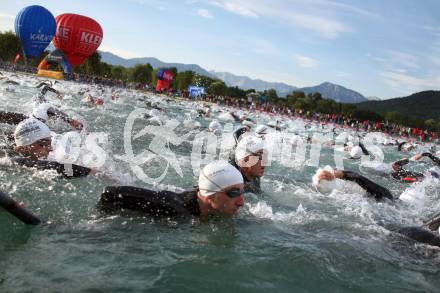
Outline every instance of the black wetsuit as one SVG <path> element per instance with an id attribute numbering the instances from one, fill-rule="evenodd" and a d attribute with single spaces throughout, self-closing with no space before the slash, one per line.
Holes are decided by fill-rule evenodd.
<path id="1" fill-rule="evenodd" d="M 244 186 L 244 191 L 247 192 L 251 192 L 257 194 L 262 192 L 260 185 L 260 177 L 256 177 L 250 180 L 248 179 L 242 174 Z M 239 171 L 241 172 L 239 167 L 235 161 L 235 158 L 234 160 L 230 160 L 229 163 L 233 166 Z"/>
<path id="2" fill-rule="evenodd" d="M 73 164 L 64 164 L 52 161 L 39 160 L 35 160 L 31 158 L 18 155 L 14 152 L 7 150 L 2 154 L 0 154 L 0 158 L 1 157 L 6 155 L 10 157 L 13 162 L 19 165 L 31 168 L 35 168 L 38 170 L 54 170 L 58 173 L 63 177 L 68 179 L 82 177 L 90 175 L 91 169 L 89 168 Z"/>
<path id="3" fill-rule="evenodd" d="M 245 127 L 241 127 L 239 128 L 233 132 L 233 136 L 235 140 L 235 141 L 237 145 L 240 139 L 243 134 L 249 131 L 249 128 Z"/>
<path id="4" fill-rule="evenodd" d="M 381 200 L 385 198 L 387 198 L 391 200 L 394 200 L 394 198 L 389 190 L 375 183 L 369 179 L 361 175 L 351 171 L 343 171 L 343 176 L 341 179 L 349 181 L 352 181 L 356 183 L 370 194 L 377 200 Z"/>
<path id="5" fill-rule="evenodd" d="M 19 124 L 20 122 L 30 117 L 27 117 L 29 116 L 20 113 L 8 112 L 4 111 L 0 111 L 0 123 L 15 125 Z"/>
<path id="6" fill-rule="evenodd" d="M 405 227 L 397 230 L 397 232 L 406 236 L 407 237 L 416 241 L 434 246 L 440 247 L 440 240 L 439 236 L 428 230 L 422 227 Z"/>
<path id="7" fill-rule="evenodd" d="M 248 128 L 246 127 L 243 127 L 239 128 L 233 132 L 233 136 L 235 141 L 235 145 L 234 146 L 229 153 L 229 160 L 232 165 L 233 163 L 231 162 L 235 162 L 235 154 L 236 148 L 241 137 L 244 133 L 248 132 Z"/>
<path id="8" fill-rule="evenodd" d="M 363 144 L 360 142 L 359 141 L 359 146 L 361 149 L 364 155 L 369 156 L 367 155 L 371 155 L 370 154 Z"/>
<path id="9" fill-rule="evenodd" d="M 399 169 L 391 173 L 392 177 L 398 180 L 404 180 L 407 178 L 413 179 L 415 181 L 421 180 L 425 177 L 422 173 L 410 171 L 403 169 L 403 166 L 409 163 L 409 159 L 406 158 L 393 163 L 393 167 Z M 430 153 L 427 152 L 422 154 L 422 156 L 427 157 L 428 157 L 438 166 L 440 166 L 440 158 L 437 157 Z"/>
<path id="10" fill-rule="evenodd" d="M 98 206 L 102 211 L 109 212 L 126 209 L 141 211 L 152 216 L 164 217 L 179 216 L 200 216 L 200 211 L 197 199 L 197 189 L 177 193 L 169 191 L 156 191 L 130 186 L 110 186 L 105 188 L 101 196 Z"/>
<path id="11" fill-rule="evenodd" d="M 398 170 L 392 172 L 391 175 L 394 179 L 402 181 L 408 178 L 414 179 L 415 181 L 420 180 L 424 178 L 424 175 L 420 173 L 416 172 L 410 171 L 403 169 L 403 166 L 409 163 L 409 159 L 406 158 L 393 163 L 393 169 L 397 167 Z"/>

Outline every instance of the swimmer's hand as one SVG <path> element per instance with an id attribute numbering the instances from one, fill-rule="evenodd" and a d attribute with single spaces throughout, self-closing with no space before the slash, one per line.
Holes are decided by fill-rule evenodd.
<path id="1" fill-rule="evenodd" d="M 421 159 L 422 158 L 422 154 L 418 154 L 410 158 L 411 161 L 417 161 Z"/>
<path id="2" fill-rule="evenodd" d="M 71 126 L 77 130 L 81 131 L 83 128 L 83 124 L 77 120 L 73 119 L 71 119 L 69 123 Z"/>

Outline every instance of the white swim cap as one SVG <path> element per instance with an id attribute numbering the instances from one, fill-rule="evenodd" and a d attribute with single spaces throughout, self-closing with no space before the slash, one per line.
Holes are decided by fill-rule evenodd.
<path id="1" fill-rule="evenodd" d="M 239 142 L 236 148 L 235 155 L 235 159 L 237 163 L 242 159 L 246 157 L 247 156 L 252 155 L 259 151 L 264 150 L 264 143 L 262 139 L 251 135 L 250 135 L 243 137 Z"/>
<path id="2" fill-rule="evenodd" d="M 277 126 L 277 122 L 273 120 L 272 120 L 268 122 L 267 125 L 268 126 L 274 128 Z"/>
<path id="3" fill-rule="evenodd" d="M 209 125 L 208 127 L 209 131 L 214 132 L 217 130 L 221 130 L 221 125 L 217 120 L 213 120 Z"/>
<path id="4" fill-rule="evenodd" d="M 39 140 L 51 137 L 51 133 L 47 125 L 37 119 L 33 118 L 28 118 L 18 124 L 15 130 L 14 134 L 15 142 L 17 146 L 26 146 L 34 143 Z"/>
<path id="5" fill-rule="evenodd" d="M 201 172 L 199 178 L 198 185 L 201 195 L 205 196 L 209 196 L 214 194 L 219 191 L 229 186 L 243 183 L 243 178 L 241 173 L 232 165 L 225 161 L 215 161 L 205 166 Z"/>
<path id="6" fill-rule="evenodd" d="M 262 136 L 266 135 L 268 130 L 266 125 L 258 125 L 256 128 L 255 132 L 257 136 L 261 137 Z"/>
<path id="7" fill-rule="evenodd" d="M 242 122 L 242 125 L 247 126 L 251 128 L 253 125 L 253 123 L 251 121 L 245 120 Z"/>
<path id="8" fill-rule="evenodd" d="M 315 188 L 321 193 L 326 194 L 330 194 L 333 190 L 337 188 L 337 184 L 336 180 L 330 180 L 332 181 L 326 180 L 322 180 L 318 181 L 318 179 L 320 175 L 323 171 L 327 171 L 333 173 L 334 173 L 334 169 L 329 166 L 327 166 L 323 169 L 319 168 L 315 174 L 312 179 L 312 183 Z"/>
<path id="9" fill-rule="evenodd" d="M 350 154 L 350 158 L 355 159 L 360 159 L 362 156 L 363 152 L 361 148 L 362 147 L 356 146 L 355 146 L 351 149 Z"/>
<path id="10" fill-rule="evenodd" d="M 34 117 L 45 121 L 49 119 L 47 112 L 52 106 L 50 103 L 44 103 L 40 104 L 33 110 L 32 115 Z"/>

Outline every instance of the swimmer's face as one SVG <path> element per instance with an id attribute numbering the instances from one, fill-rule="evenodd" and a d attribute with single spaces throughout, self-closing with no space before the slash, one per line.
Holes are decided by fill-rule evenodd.
<path id="1" fill-rule="evenodd" d="M 243 197 L 244 189 L 244 184 L 237 184 L 223 189 L 223 191 L 218 192 L 211 196 L 210 199 L 211 208 L 219 214 L 226 215 L 233 215 L 237 213 L 240 208 L 244 205 L 244 195 Z"/>
<path id="2" fill-rule="evenodd" d="M 245 176 L 249 178 L 261 177 L 265 174 L 264 173 L 265 168 L 263 162 L 264 158 L 264 154 L 263 150 L 260 150 L 255 153 L 244 158 L 242 163 L 238 164 L 240 166 L 240 170 Z"/>

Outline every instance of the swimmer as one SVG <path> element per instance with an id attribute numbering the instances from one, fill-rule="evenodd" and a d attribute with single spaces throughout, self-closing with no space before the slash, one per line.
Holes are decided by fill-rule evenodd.
<path id="1" fill-rule="evenodd" d="M 214 120 L 209 124 L 208 129 L 208 131 L 216 135 L 216 136 L 220 136 L 222 133 L 222 127 L 220 123 L 216 120 Z"/>
<path id="2" fill-rule="evenodd" d="M 49 103 L 43 103 L 41 104 L 40 104 L 35 108 L 31 114 L 31 116 L 37 119 L 38 119 L 44 123 L 51 118 L 58 118 L 64 121 L 70 125 L 72 127 L 77 130 L 82 130 L 84 125 L 80 122 L 76 120 L 69 117 L 68 116 L 68 115 L 61 111 L 57 109 L 52 105 Z"/>
<path id="3" fill-rule="evenodd" d="M 395 179 L 404 182 L 411 183 L 419 181 L 424 179 L 425 175 L 421 173 L 412 171 L 404 170 L 403 166 L 408 164 L 411 161 L 419 161 L 421 158 L 426 157 L 430 158 L 437 166 L 440 166 L 440 158 L 436 157 L 432 153 L 426 152 L 427 153 L 418 154 L 409 159 L 405 158 L 393 163 L 392 166 L 393 172 L 392 170 L 391 176 Z"/>
<path id="4" fill-rule="evenodd" d="M 39 94 L 35 97 L 37 103 L 42 103 L 47 102 L 46 97 L 47 92 L 51 92 L 55 93 L 58 99 L 62 100 L 63 97 L 62 94 L 53 88 L 52 89 L 52 84 L 48 85 L 47 83 L 43 82 L 38 85 L 37 84 L 37 88 L 43 87 L 42 88 Z"/>
<path id="5" fill-rule="evenodd" d="M 197 188 L 180 193 L 176 193 L 169 191 L 155 191 L 128 186 L 106 187 L 101 195 L 99 206 L 101 210 L 107 212 L 124 209 L 137 210 L 142 211 L 153 216 L 199 216 L 204 217 L 212 215 L 225 216 L 231 216 L 237 213 L 244 204 L 244 192 L 243 179 L 239 171 L 231 165 L 225 161 L 214 161 L 203 168 L 200 174 Z"/>
<path id="6" fill-rule="evenodd" d="M 258 125 L 255 130 L 255 135 L 260 138 L 262 139 L 266 138 L 265 137 L 269 132 L 269 130 L 267 126 L 265 125 Z"/>
<path id="7" fill-rule="evenodd" d="M 260 179 L 264 174 L 265 167 L 263 164 L 264 146 L 264 142 L 260 138 L 253 136 L 247 136 L 241 139 L 236 148 L 235 151 L 234 159 L 229 162 L 239 170 L 243 177 L 245 189 L 246 192 L 261 193 Z"/>
<path id="8" fill-rule="evenodd" d="M 97 98 L 93 97 L 90 93 L 86 93 L 85 98 L 82 100 L 87 103 L 91 106 L 95 106 L 102 105 L 104 104 L 104 100 L 100 98 Z"/>
<path id="9" fill-rule="evenodd" d="M 100 175 L 106 178 L 106 174 L 89 168 L 73 164 L 64 164 L 53 161 L 47 161 L 47 158 L 52 150 L 52 134 L 48 127 L 44 123 L 37 119 L 33 118 L 28 118 L 17 125 L 14 134 L 15 144 L 14 151 L 6 150 L 4 154 L 10 157 L 12 161 L 20 165 L 41 170 L 54 170 L 65 178 L 75 178 L 89 175 Z"/>
<path id="10" fill-rule="evenodd" d="M 392 200 L 394 200 L 394 198 L 389 190 L 381 186 L 367 178 L 355 172 L 350 171 L 334 170 L 328 168 L 318 170 L 313 179 L 313 184 L 320 192 L 325 193 L 331 192 L 332 190 L 337 189 L 337 179 L 353 182 L 355 183 L 370 195 L 374 197 L 378 201 L 379 201 L 385 198 Z"/>

